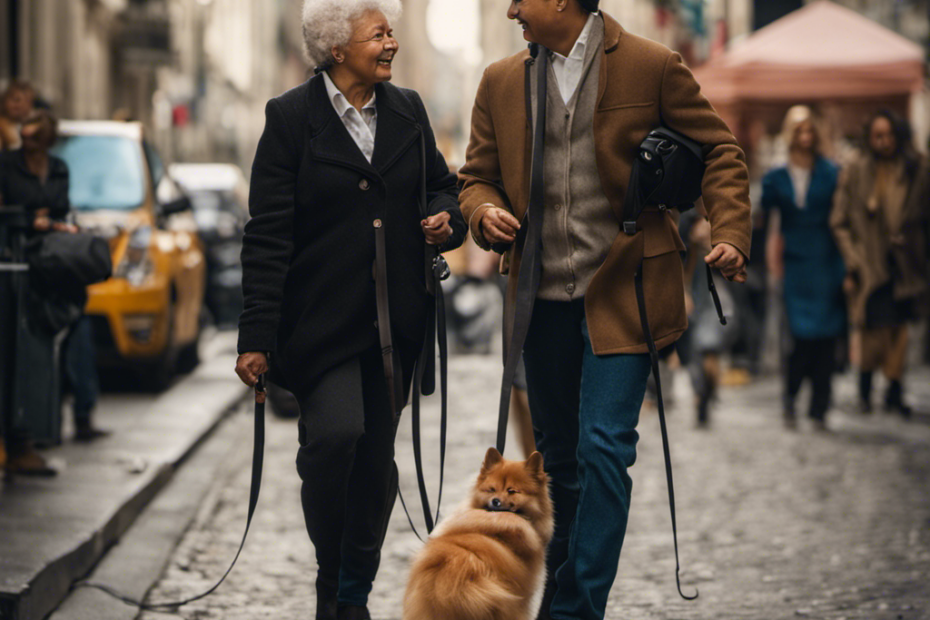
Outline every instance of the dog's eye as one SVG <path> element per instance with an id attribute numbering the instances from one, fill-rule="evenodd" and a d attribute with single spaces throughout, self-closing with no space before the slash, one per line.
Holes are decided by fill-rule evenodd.
<path id="1" fill-rule="evenodd" d="M 485 491 L 488 493 L 496 493 L 496 489 L 492 487 L 488 489 Z"/>
<path id="2" fill-rule="evenodd" d="M 517 490 L 512 488 L 510 488 L 506 490 L 508 494 L 516 494 L 520 492 L 520 491 Z"/>

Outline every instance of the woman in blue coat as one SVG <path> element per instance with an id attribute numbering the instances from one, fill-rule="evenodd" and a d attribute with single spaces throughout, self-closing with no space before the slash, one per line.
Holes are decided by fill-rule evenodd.
<path id="1" fill-rule="evenodd" d="M 762 204 L 767 216 L 777 209 L 780 214 L 780 237 L 769 252 L 769 270 L 776 277 L 784 277 L 784 301 L 792 343 L 787 365 L 784 405 L 785 423 L 790 429 L 796 426 L 795 400 L 804 378 L 810 378 L 813 390 L 809 415 L 818 429 L 825 429 L 825 416 L 830 404 L 832 375 L 835 369 L 837 344 L 846 331 L 846 309 L 842 286 L 845 274 L 844 264 L 830 229 L 829 220 L 838 179 L 838 167 L 821 155 L 819 135 L 810 108 L 795 105 L 785 117 L 783 135 L 789 146 L 788 165 L 770 171 L 763 180 Z"/>

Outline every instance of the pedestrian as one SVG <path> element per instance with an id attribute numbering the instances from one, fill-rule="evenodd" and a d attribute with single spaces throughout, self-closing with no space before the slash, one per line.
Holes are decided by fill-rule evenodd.
<path id="1" fill-rule="evenodd" d="M 506 16 L 522 25 L 525 40 L 541 46 L 533 66 L 526 51 L 488 66 L 476 94 L 466 165 L 460 170 L 461 204 L 476 242 L 485 249 L 509 247 L 509 278 L 504 322 L 507 339 L 513 329 L 516 293 L 534 301 L 523 355 L 537 448 L 543 453 L 556 511 L 556 532 L 547 559 L 549 575 L 540 618 L 602 619 L 617 568 L 629 510 L 632 484 L 628 471 L 635 461 L 638 419 L 651 366 L 637 308 L 633 277 L 641 261 L 648 320 L 660 350 L 674 343 L 687 327 L 680 239 L 672 214 L 657 206 L 648 206 L 628 235 L 621 226 L 624 199 L 638 148 L 649 132 L 663 124 L 704 145 L 707 168 L 703 188 L 715 246 L 705 260 L 729 278 L 744 282 L 750 235 L 748 176 L 743 151 L 706 99 L 679 55 L 656 43 L 628 33 L 609 15 L 597 12 L 598 0 L 523 0 L 511 3 Z M 538 217 L 542 252 L 526 272 L 537 277 L 523 278 L 521 264 L 526 249 L 536 252 L 518 232 L 528 208 L 530 184 L 539 185 L 539 171 L 544 179 L 529 220 Z M 533 174 L 530 153 L 544 146 L 533 139 L 532 117 L 538 116 L 542 98 L 548 111 L 540 128 L 546 147 Z M 545 92 L 537 97 L 539 66 L 547 67 Z"/>
<path id="2" fill-rule="evenodd" d="M 242 251 L 244 310 L 240 319 L 238 375 L 250 386 L 273 364 L 300 404 L 298 471 L 303 483 L 301 495 L 306 525 L 318 559 L 316 620 L 367 620 L 367 599 L 380 562 L 380 550 L 398 489 L 393 446 L 398 408 L 390 399 L 385 374 L 396 365 L 406 394 L 423 343 L 430 300 L 425 281 L 424 257 L 429 245 L 446 251 L 462 244 L 467 228 L 458 207 L 456 179 L 438 150 L 423 103 L 416 92 L 391 86 L 392 63 L 399 48 L 390 25 L 401 13 L 400 0 L 304 0 L 303 32 L 307 56 L 317 67 L 315 77 L 267 103 L 265 129 L 254 160 L 250 196 L 251 219 L 246 226 Z M 379 285 L 385 269 L 391 322 L 377 321 Z M 392 336 L 395 365 L 384 362 L 379 337 Z M 428 218 L 421 217 L 420 181 L 426 184 Z M 376 256 L 381 232 L 386 238 L 386 262 Z"/>
<path id="3" fill-rule="evenodd" d="M 22 147 L 22 141 L 20 131 L 22 124 L 33 110 L 35 95 L 34 88 L 27 82 L 23 80 L 13 80 L 7 87 L 0 97 L 0 151 L 16 150 Z"/>
<path id="4" fill-rule="evenodd" d="M 831 386 L 840 341 L 846 332 L 846 311 L 843 290 L 845 268 L 829 224 L 839 172 L 838 167 L 821 154 L 822 139 L 811 109 L 806 106 L 793 106 L 784 119 L 782 137 L 788 148 L 788 163 L 772 170 L 763 179 L 762 205 L 767 217 L 777 210 L 780 217 L 780 231 L 774 234 L 768 254 L 768 268 L 774 279 L 783 281 L 783 297 L 791 341 L 786 365 L 783 410 L 785 426 L 793 430 L 797 425 L 795 401 L 803 381 L 809 378 L 812 388 L 809 416 L 818 430 L 826 430 L 826 416 L 831 400 Z"/>
<path id="5" fill-rule="evenodd" d="M 70 209 L 68 194 L 69 181 L 67 165 L 49 152 L 57 137 L 57 119 L 46 110 L 35 110 L 25 119 L 21 129 L 21 149 L 12 151 L 0 152 L 0 205 L 20 206 L 24 208 L 33 222 L 32 236 L 55 230 L 72 230 L 64 221 Z M 5 409 L 3 428 L 7 459 L 5 466 L 5 473 L 31 476 L 53 476 L 57 473 L 35 449 L 25 418 Z"/>
<path id="6" fill-rule="evenodd" d="M 709 284 L 703 260 L 712 250 L 711 227 L 702 209 L 696 208 L 680 215 L 679 230 L 687 246 L 687 259 L 685 263 L 685 291 L 689 322 L 689 328 L 677 344 L 677 350 L 688 372 L 696 398 L 697 428 L 707 429 L 710 425 L 710 406 L 716 395 L 722 379 L 721 360 L 725 354 L 731 351 L 740 333 L 745 314 L 749 310 L 736 304 L 727 283 L 721 282 L 717 287 L 722 313 L 727 317 L 727 325 L 721 325 L 713 298 L 708 293 Z"/>
<path id="7" fill-rule="evenodd" d="M 894 112 L 883 110 L 874 114 L 866 126 L 863 147 L 844 168 L 840 178 L 830 223 L 846 266 L 847 275 L 844 286 L 847 292 L 850 322 L 859 330 L 860 362 L 859 392 L 861 411 L 867 413 L 872 411 L 871 397 L 873 372 L 881 368 L 888 382 L 884 403 L 886 408 L 909 418 L 911 411 L 905 401 L 903 385 L 908 339 L 908 323 L 917 317 L 928 290 L 928 273 L 926 228 L 930 219 L 930 172 L 926 158 L 914 151 L 909 124 Z"/>

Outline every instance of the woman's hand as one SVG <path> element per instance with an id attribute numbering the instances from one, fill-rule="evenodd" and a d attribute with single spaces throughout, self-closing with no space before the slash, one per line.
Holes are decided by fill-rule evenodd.
<path id="1" fill-rule="evenodd" d="M 440 245 L 446 242 L 454 232 L 449 222 L 451 217 L 448 212 L 444 211 L 440 213 L 429 217 L 421 221 L 421 226 L 425 236 L 427 244 L 432 245 Z"/>
<path id="2" fill-rule="evenodd" d="M 740 251 L 733 246 L 727 243 L 720 243 L 715 246 L 710 253 L 705 258 L 705 262 L 714 268 L 720 270 L 727 280 L 742 283 L 746 281 L 747 277 L 745 262 L 745 258 Z"/>
<path id="3" fill-rule="evenodd" d="M 258 377 L 268 371 L 268 363 L 266 354 L 258 352 L 242 353 L 237 359 L 236 372 L 239 377 L 244 383 L 250 387 L 254 387 L 258 381 Z"/>
<path id="4" fill-rule="evenodd" d="M 493 207 L 488 209 L 482 216 L 480 222 L 481 231 L 486 241 L 491 245 L 498 244 L 509 244 L 515 241 L 517 232 L 520 228 L 520 222 L 511 214 L 505 210 L 497 207 Z"/>
<path id="5" fill-rule="evenodd" d="M 58 222 L 56 221 L 51 223 L 51 227 L 53 231 L 59 232 L 63 232 L 71 234 L 75 234 L 79 232 L 79 230 L 77 226 L 63 222 Z"/>

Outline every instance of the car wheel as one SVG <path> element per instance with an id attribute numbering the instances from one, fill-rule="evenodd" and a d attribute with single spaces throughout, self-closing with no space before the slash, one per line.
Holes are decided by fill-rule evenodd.
<path id="1" fill-rule="evenodd" d="M 155 361 L 139 366 L 139 376 L 143 389 L 153 392 L 163 392 L 170 386 L 176 374 L 180 350 L 175 346 L 173 336 L 174 331 L 175 301 L 175 294 L 172 290 L 171 300 L 167 307 L 168 322 L 167 327 L 168 340 L 164 351 Z"/>
<path id="2" fill-rule="evenodd" d="M 194 370 L 200 364 L 199 347 L 199 332 L 197 338 L 192 342 L 181 349 L 177 357 L 176 368 L 177 372 L 183 374 L 188 374 Z"/>

